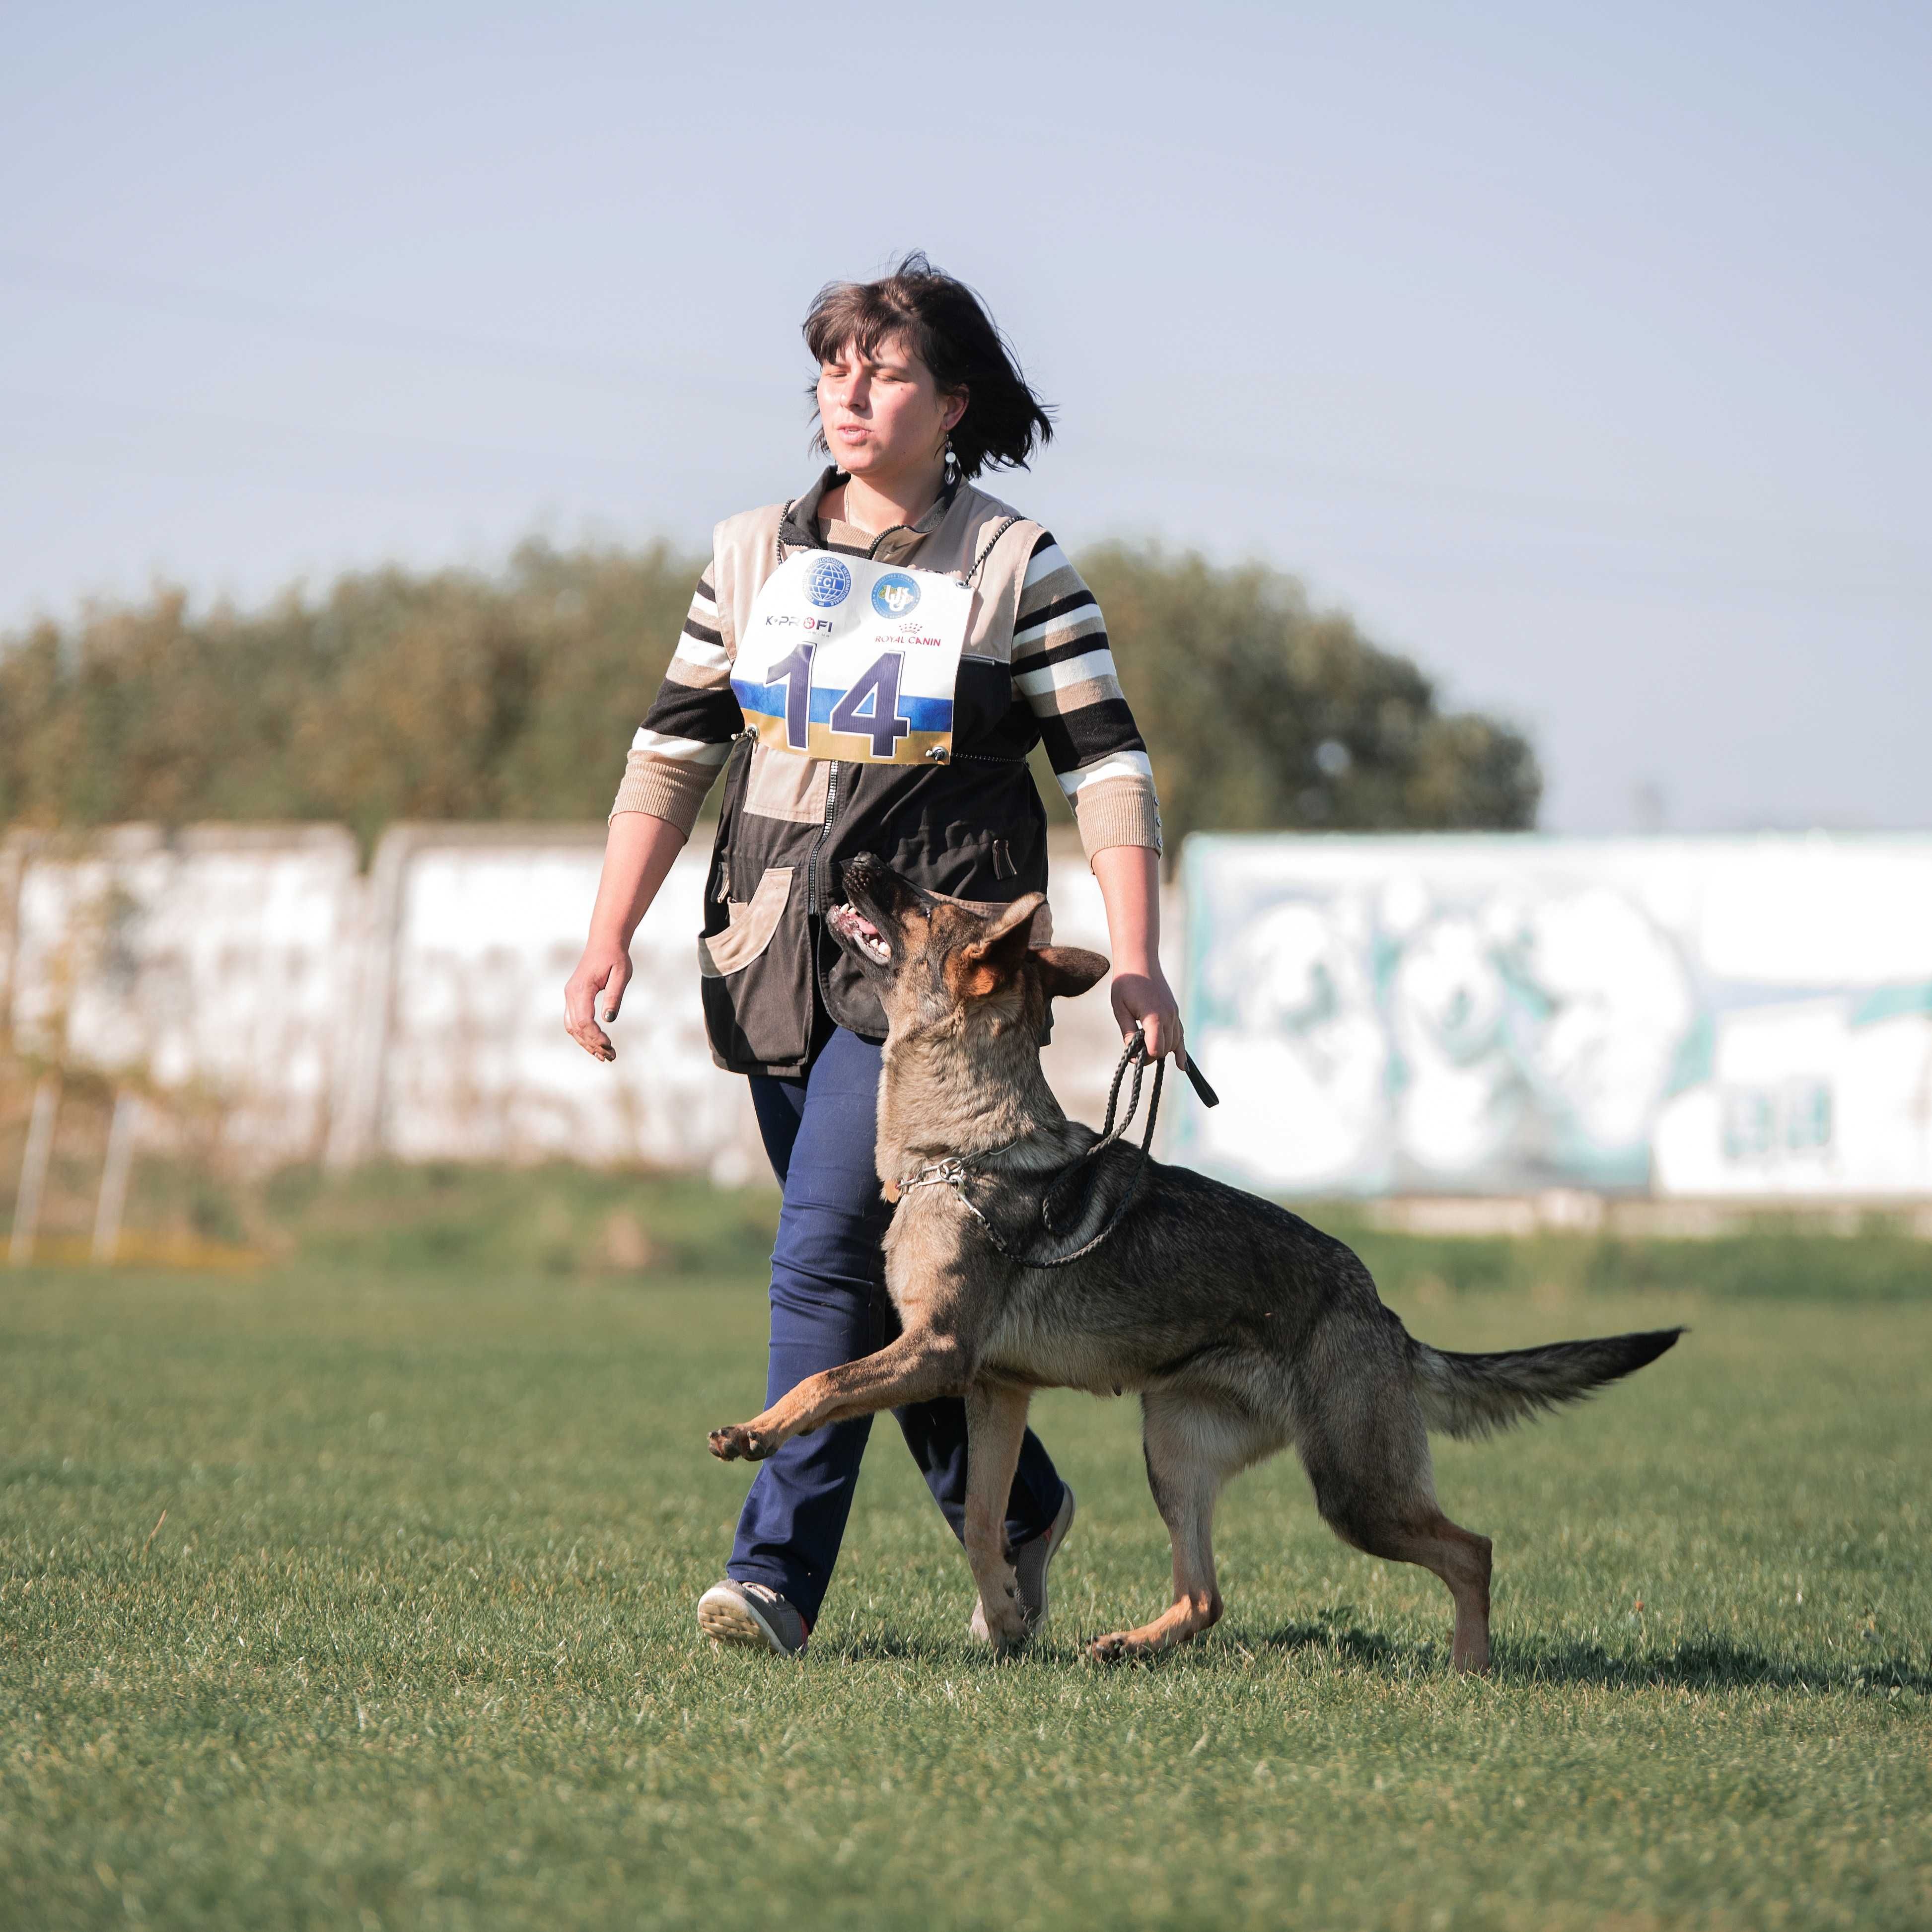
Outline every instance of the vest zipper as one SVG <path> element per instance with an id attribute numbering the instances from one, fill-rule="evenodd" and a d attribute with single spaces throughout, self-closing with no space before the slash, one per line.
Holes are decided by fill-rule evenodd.
<path id="1" fill-rule="evenodd" d="M 839 766 L 835 760 L 830 765 L 825 818 L 808 860 L 808 932 L 812 956 L 812 968 L 818 1005 L 829 1018 L 832 1015 L 829 988 L 826 983 L 820 935 L 810 925 L 811 918 L 829 909 L 830 882 L 827 889 L 827 906 L 821 909 L 818 885 L 820 856 L 828 840 L 838 805 Z"/>
<path id="2" fill-rule="evenodd" d="M 808 914 L 819 914 L 830 905 L 822 908 L 820 903 L 819 881 L 819 860 L 837 811 L 840 766 L 835 761 L 830 764 L 828 776 L 827 793 L 825 815 L 808 860 Z"/>

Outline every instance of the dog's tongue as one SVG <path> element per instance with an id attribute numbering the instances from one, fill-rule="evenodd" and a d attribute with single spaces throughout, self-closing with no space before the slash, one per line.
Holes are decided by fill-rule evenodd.
<path id="1" fill-rule="evenodd" d="M 883 942 L 883 936 L 876 926 L 847 902 L 840 904 L 834 910 L 833 919 L 841 927 L 867 938 Z"/>

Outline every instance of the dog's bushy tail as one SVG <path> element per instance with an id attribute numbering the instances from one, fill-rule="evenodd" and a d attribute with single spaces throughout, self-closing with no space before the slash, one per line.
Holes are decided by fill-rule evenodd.
<path id="1" fill-rule="evenodd" d="M 1568 1342 L 1502 1353 L 1467 1354 L 1439 1351 L 1411 1337 L 1410 1350 L 1414 1385 L 1426 1426 L 1432 1431 L 1462 1438 L 1484 1436 L 1564 1402 L 1576 1400 L 1654 1360 L 1673 1346 L 1684 1330 L 1678 1328 Z"/>

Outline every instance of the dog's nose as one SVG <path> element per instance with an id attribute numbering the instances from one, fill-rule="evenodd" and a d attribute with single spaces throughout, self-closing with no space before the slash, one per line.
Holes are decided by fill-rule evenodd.
<path id="1" fill-rule="evenodd" d="M 848 896 L 855 884 L 862 886 L 868 880 L 885 870 L 882 862 L 876 855 L 862 852 L 845 862 L 842 869 L 842 888 Z"/>

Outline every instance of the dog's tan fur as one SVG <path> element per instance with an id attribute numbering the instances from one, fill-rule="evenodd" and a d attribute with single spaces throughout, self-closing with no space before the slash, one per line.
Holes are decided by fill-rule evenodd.
<path id="1" fill-rule="evenodd" d="M 875 1354 L 809 1378 L 752 1421 L 713 1432 L 712 1450 L 723 1459 L 767 1457 L 790 1436 L 892 1406 L 963 1395 L 970 1431 L 964 1544 L 988 1632 L 1005 1648 L 1028 1634 L 1003 1527 L 1032 1389 L 1046 1385 L 1141 1394 L 1148 1478 L 1172 1542 L 1173 1600 L 1160 1616 L 1090 1646 L 1102 1659 L 1154 1653 L 1206 1630 L 1222 1613 L 1210 1540 L 1216 1496 L 1232 1474 L 1292 1442 L 1308 1469 L 1323 1516 L 1347 1540 L 1373 1555 L 1423 1565 L 1442 1578 L 1454 1602 L 1454 1662 L 1478 1672 L 1490 1663 L 1490 1543 L 1447 1519 L 1434 1497 L 1426 1429 L 1479 1433 L 1624 1374 L 1670 1346 L 1675 1330 L 1480 1357 L 1452 1356 L 1409 1338 L 1352 1252 L 1281 1208 L 1188 1172 L 1157 1164 L 1106 1241 L 1067 1267 L 1029 1268 L 1001 1254 L 950 1186 L 899 1186 L 934 1162 L 956 1156 L 974 1164 L 973 1200 L 1022 1255 L 1040 1252 L 1042 1186 L 1094 1144 L 1094 1131 L 1066 1118 L 1045 1081 L 1037 1048 L 1048 1000 L 1085 991 L 1107 970 L 1097 954 L 1028 944 L 1040 894 L 991 915 L 921 890 L 868 858 L 846 868 L 846 891 L 890 957 L 872 958 L 835 915 L 835 930 L 877 985 L 889 1020 L 878 1106 L 878 1171 L 898 1206 L 886 1242 L 887 1285 L 903 1324 L 901 1337 Z M 1100 1229 L 1124 1194 L 1133 1156 L 1116 1148 L 1099 1160 L 1087 1204 L 1048 1246 L 1068 1252 Z"/>

